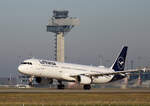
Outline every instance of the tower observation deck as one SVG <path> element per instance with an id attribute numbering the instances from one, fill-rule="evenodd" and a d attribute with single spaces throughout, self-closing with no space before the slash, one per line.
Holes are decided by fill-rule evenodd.
<path id="1" fill-rule="evenodd" d="M 49 20 L 49 22 L 47 26 L 47 32 L 51 32 L 55 33 L 55 38 L 56 36 L 55 43 L 55 60 L 60 62 L 64 62 L 64 37 L 66 34 L 67 33 L 75 26 L 79 24 L 79 19 L 78 19 L 74 17 L 70 17 L 68 16 L 69 12 L 68 10 L 55 10 L 53 11 L 53 15 Z"/>

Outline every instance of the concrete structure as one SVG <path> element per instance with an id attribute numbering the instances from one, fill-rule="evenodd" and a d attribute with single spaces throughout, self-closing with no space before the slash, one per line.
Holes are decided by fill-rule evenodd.
<path id="1" fill-rule="evenodd" d="M 64 62 L 64 38 L 65 34 L 71 30 L 74 26 L 79 24 L 79 19 L 71 17 L 68 16 L 69 11 L 65 10 L 55 10 L 54 9 L 53 14 L 52 18 L 49 21 L 48 25 L 47 26 L 47 32 L 51 32 L 55 33 L 55 38 L 56 36 L 55 41 L 55 60 L 60 62 Z"/>
<path id="2" fill-rule="evenodd" d="M 56 47 L 57 51 L 56 49 L 57 52 L 56 55 L 57 53 L 56 58 L 56 60 L 62 62 L 64 62 L 64 34 L 62 32 L 57 35 L 56 36 L 56 42 L 57 42 Z"/>

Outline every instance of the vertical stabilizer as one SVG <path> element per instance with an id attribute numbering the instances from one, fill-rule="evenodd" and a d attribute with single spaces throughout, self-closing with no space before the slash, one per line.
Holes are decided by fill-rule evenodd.
<path id="1" fill-rule="evenodd" d="M 114 63 L 111 67 L 113 69 L 115 70 L 113 71 L 123 71 L 125 67 L 126 56 L 127 54 L 128 47 L 126 46 L 125 45 L 122 49 L 122 50 Z"/>

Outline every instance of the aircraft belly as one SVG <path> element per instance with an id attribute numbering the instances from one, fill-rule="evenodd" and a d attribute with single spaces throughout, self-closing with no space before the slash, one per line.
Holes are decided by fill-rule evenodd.
<path id="1" fill-rule="evenodd" d="M 39 67 L 35 69 L 34 74 L 36 76 L 42 77 L 53 78 L 58 78 L 59 76 L 57 75 L 59 75 L 57 70 L 51 68 L 47 68 Z"/>
<path id="2" fill-rule="evenodd" d="M 96 84 L 105 83 L 106 83 L 112 80 L 113 76 L 113 75 L 109 76 L 104 76 L 94 77 L 92 81 L 92 83 Z"/>
<path id="3" fill-rule="evenodd" d="M 61 76 L 60 72 L 56 69 L 52 69 L 50 70 L 46 70 L 45 75 L 46 77 L 51 78 L 56 78 L 56 79 L 61 77 Z"/>

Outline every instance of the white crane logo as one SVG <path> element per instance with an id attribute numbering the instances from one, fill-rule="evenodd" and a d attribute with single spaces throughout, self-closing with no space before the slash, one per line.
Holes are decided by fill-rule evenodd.
<path id="1" fill-rule="evenodd" d="M 119 57 L 117 61 L 118 65 L 118 67 L 122 70 L 124 68 L 125 62 L 123 57 Z"/>

